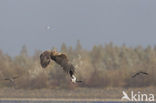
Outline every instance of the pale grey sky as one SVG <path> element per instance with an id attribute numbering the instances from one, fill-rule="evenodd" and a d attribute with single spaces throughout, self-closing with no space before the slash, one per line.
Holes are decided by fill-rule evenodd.
<path id="1" fill-rule="evenodd" d="M 156 0 L 0 0 L 0 49 L 9 54 L 10 55 L 17 55 L 21 49 L 24 44 L 27 46 L 29 52 L 32 53 L 36 49 L 43 50 L 52 48 L 54 46 L 59 48 L 64 41 L 68 46 L 75 46 L 77 40 L 80 40 L 84 48 L 90 49 L 94 45 L 102 44 L 103 45 L 112 41 L 115 45 L 122 45 L 124 42 L 126 45 L 133 46 L 141 45 L 143 46 L 152 45 L 156 45 Z"/>

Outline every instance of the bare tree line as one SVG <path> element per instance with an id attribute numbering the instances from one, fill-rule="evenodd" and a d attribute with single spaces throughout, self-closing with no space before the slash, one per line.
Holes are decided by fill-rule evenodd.
<path id="1" fill-rule="evenodd" d="M 67 47 L 64 42 L 61 47 L 61 52 L 66 53 L 72 63 L 76 67 L 77 75 L 80 79 L 84 81 L 84 83 L 80 84 L 79 87 L 93 87 L 97 88 L 104 87 L 137 87 L 156 86 L 156 47 L 149 46 L 144 48 L 140 46 L 136 47 L 128 47 L 124 45 L 120 46 L 117 46 L 112 43 L 106 44 L 103 47 L 102 45 L 94 46 L 91 50 L 87 50 L 82 47 L 79 40 L 75 48 L 71 47 Z M 19 55 L 14 57 L 12 57 L 0 51 L 0 88 L 7 87 L 21 88 L 26 89 L 49 88 L 73 88 L 73 86 L 67 78 L 69 78 L 64 72 L 61 67 L 53 62 L 44 70 L 40 66 L 39 56 L 41 52 L 40 50 L 36 50 L 33 56 L 28 55 L 26 46 L 23 46 Z M 133 74 L 139 71 L 145 71 L 150 75 L 140 75 L 135 78 L 131 78 Z M 14 83 L 10 82 L 11 79 L 17 76 L 13 81 Z M 4 80 L 8 78 L 10 79 Z"/>

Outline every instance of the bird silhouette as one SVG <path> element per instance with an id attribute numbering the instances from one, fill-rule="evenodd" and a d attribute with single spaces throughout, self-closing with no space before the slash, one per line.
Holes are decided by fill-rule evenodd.
<path id="1" fill-rule="evenodd" d="M 3 80 L 9 80 L 11 82 L 15 82 L 13 81 L 19 77 L 20 76 L 15 76 L 10 78 L 6 78 Z"/>
<path id="2" fill-rule="evenodd" d="M 141 72 L 138 72 L 131 77 L 134 78 L 139 75 L 141 74 L 146 75 L 148 75 L 148 73 L 140 71 Z"/>
<path id="3" fill-rule="evenodd" d="M 15 86 L 15 81 L 18 77 L 19 79 L 19 76 L 13 76 L 15 77 L 5 78 L 3 79 L 10 82 L 10 86 L 13 86 L 15 89 L 16 84 Z"/>

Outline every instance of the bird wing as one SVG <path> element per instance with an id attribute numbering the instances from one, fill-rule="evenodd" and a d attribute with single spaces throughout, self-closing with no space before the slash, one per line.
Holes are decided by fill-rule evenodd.
<path id="1" fill-rule="evenodd" d="M 140 74 L 141 73 L 147 75 L 149 74 L 145 72 L 140 71 L 142 72 L 138 72 L 134 75 L 131 77 L 133 78 Z"/>
<path id="2" fill-rule="evenodd" d="M 133 75 L 132 78 L 136 77 L 139 73 L 137 73 Z"/>
<path id="3" fill-rule="evenodd" d="M 62 54 L 57 55 L 57 57 L 59 57 L 63 59 L 68 61 L 68 59 L 66 55 L 62 53 Z"/>
<path id="4" fill-rule="evenodd" d="M 63 66 L 63 70 L 68 73 L 72 75 L 75 73 L 75 68 L 69 61 L 66 55 L 61 53 L 61 54 L 54 56 L 56 57 L 56 61 L 55 62 L 61 66 L 62 68 Z"/>
<path id="5" fill-rule="evenodd" d="M 43 52 L 40 56 L 40 63 L 43 68 L 46 68 L 50 62 L 50 53 L 47 51 Z"/>
<path id="6" fill-rule="evenodd" d="M 67 57 L 65 54 L 61 54 L 59 55 L 54 56 L 56 57 L 56 63 L 63 67 L 65 69 L 66 67 L 66 69 L 70 67 L 67 67 L 69 64 Z"/>
<path id="7" fill-rule="evenodd" d="M 68 60 L 66 55 L 61 53 L 62 54 L 55 55 L 55 62 L 63 67 L 67 65 L 68 64 Z"/>
<path id="8" fill-rule="evenodd" d="M 5 78 L 4 80 L 11 80 L 9 78 Z"/>
<path id="9" fill-rule="evenodd" d="M 139 72 L 146 75 L 148 75 L 148 73 L 144 72 Z"/>

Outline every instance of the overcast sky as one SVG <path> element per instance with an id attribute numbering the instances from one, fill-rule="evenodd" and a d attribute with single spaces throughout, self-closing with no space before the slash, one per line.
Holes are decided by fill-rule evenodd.
<path id="1" fill-rule="evenodd" d="M 67 44 L 67 46 L 75 46 L 77 40 L 80 40 L 83 47 L 87 49 L 91 49 L 93 45 L 104 44 L 112 41 L 114 44 L 119 45 L 125 44 L 129 46 L 135 46 L 140 45 L 144 46 L 151 45 L 156 45 L 156 0 L 0 0 L 0 49 L 4 52 L 10 55 L 17 55 L 21 49 L 24 44 L 26 45 L 30 54 L 36 49 L 43 50 L 50 49 L 54 46 L 59 49 L 63 42 Z"/>

